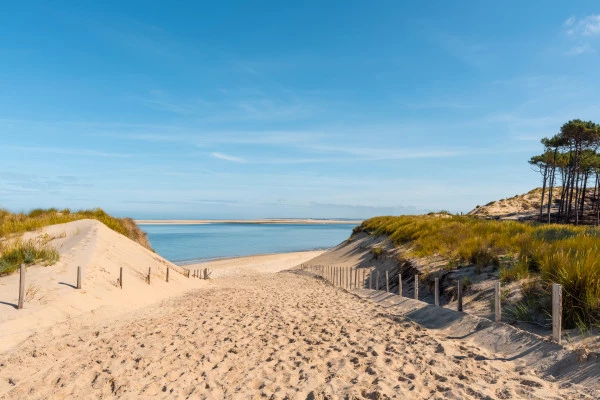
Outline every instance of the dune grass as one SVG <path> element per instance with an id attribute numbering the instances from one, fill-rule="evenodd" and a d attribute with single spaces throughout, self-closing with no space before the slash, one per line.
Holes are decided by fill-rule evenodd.
<path id="1" fill-rule="evenodd" d="M 21 263 L 31 264 L 36 263 L 52 264 L 58 261 L 58 252 L 44 241 L 23 241 L 18 238 L 24 233 L 37 230 L 47 226 L 75 221 L 83 219 L 94 219 L 101 222 L 111 229 L 129 238 L 147 248 L 152 250 L 144 232 L 140 230 L 133 220 L 126 218 L 116 218 L 109 215 L 99 208 L 90 210 L 84 210 L 73 212 L 68 209 L 59 210 L 51 207 L 51 209 L 35 209 L 27 213 L 13 213 L 0 208 L 0 275 L 10 273 L 18 269 Z"/>
<path id="2" fill-rule="evenodd" d="M 0 237 L 6 237 L 13 234 L 21 234 L 25 232 L 36 230 L 46 226 L 70 222 L 83 219 L 94 219 L 101 222 L 111 229 L 135 241 L 145 247 L 151 249 L 150 245 L 144 232 L 139 229 L 133 220 L 126 218 L 117 218 L 111 216 L 99 208 L 88 210 L 82 210 L 74 212 L 68 209 L 59 210 L 54 208 L 49 209 L 35 209 L 27 213 L 11 213 L 6 210 L 0 209 Z"/>
<path id="3" fill-rule="evenodd" d="M 506 281 L 523 279 L 533 275 L 539 276 L 549 291 L 550 283 L 560 283 L 563 287 L 563 319 L 566 329 L 583 324 L 600 326 L 600 229 L 593 227 L 570 226 L 547 224 L 542 225 L 512 221 L 483 220 L 465 216 L 453 216 L 449 218 L 441 218 L 437 216 L 406 216 L 394 217 L 388 216 L 374 218 L 364 221 L 359 230 L 376 235 L 387 235 L 397 246 L 407 244 L 411 254 L 418 257 L 441 255 L 451 261 L 450 266 L 464 263 L 481 266 L 494 265 L 500 267 L 500 278 Z M 510 260 L 507 264 L 500 266 L 502 260 Z"/>
<path id="4" fill-rule="evenodd" d="M 33 240 L 27 241 L 17 240 L 0 244 L 0 276 L 9 274 L 19 269 L 21 264 L 30 264 L 41 263 L 45 265 L 51 265 L 57 262 L 59 258 L 59 254 L 57 250 L 42 242 Z"/>

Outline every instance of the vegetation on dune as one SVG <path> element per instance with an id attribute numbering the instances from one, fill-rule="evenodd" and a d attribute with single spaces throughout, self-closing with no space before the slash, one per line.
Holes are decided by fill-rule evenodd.
<path id="1" fill-rule="evenodd" d="M 51 209 L 35 209 L 27 213 L 13 213 L 0 208 L 0 274 L 10 273 L 19 267 L 21 263 L 31 264 L 42 262 L 48 264 L 54 264 L 58 259 L 58 252 L 47 244 L 47 241 L 23 241 L 15 237 L 27 232 L 34 231 L 47 226 L 75 221 L 83 219 L 94 219 L 101 222 L 111 229 L 129 238 L 147 248 L 152 250 L 144 232 L 140 230 L 133 220 L 126 218 L 116 218 L 109 215 L 99 208 L 91 210 L 84 210 L 73 212 L 68 209 L 59 210 L 51 207 Z"/>
<path id="2" fill-rule="evenodd" d="M 11 273 L 19 269 L 21 264 L 28 264 L 41 263 L 45 265 L 51 265 L 57 262 L 59 258 L 59 254 L 57 250 L 46 244 L 35 240 L 25 241 L 17 240 L 12 242 L 0 243 L 0 276 Z"/>
<path id="3" fill-rule="evenodd" d="M 563 284 L 564 325 L 568 328 L 583 324 L 588 326 L 600 324 L 600 229 L 593 227 L 525 223 L 514 221 L 483 220 L 466 216 L 454 216 L 447 218 L 439 218 L 432 216 L 383 216 L 364 221 L 358 230 L 374 235 L 388 235 L 396 246 L 407 245 L 409 254 L 419 257 L 440 255 L 448 259 L 450 267 L 463 263 L 484 267 L 492 264 L 500 269 L 499 274 L 503 281 L 519 280 L 530 277 L 540 278 L 536 288 L 538 298 L 545 301 L 550 295 L 551 283 Z"/>

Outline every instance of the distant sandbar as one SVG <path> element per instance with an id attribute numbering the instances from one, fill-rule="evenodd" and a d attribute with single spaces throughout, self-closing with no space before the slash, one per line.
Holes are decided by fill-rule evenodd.
<path id="1" fill-rule="evenodd" d="M 220 224 L 224 223 L 235 224 L 361 224 L 363 220 L 356 220 L 312 219 L 252 219 L 250 220 L 136 220 L 135 223 L 142 225 L 189 225 L 212 224 Z"/>

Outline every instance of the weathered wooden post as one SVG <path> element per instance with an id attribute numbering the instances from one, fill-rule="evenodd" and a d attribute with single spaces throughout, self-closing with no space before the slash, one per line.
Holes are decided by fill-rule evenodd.
<path id="1" fill-rule="evenodd" d="M 419 279 L 418 274 L 415 274 L 414 279 L 414 299 L 417 300 L 418 300 L 419 290 Z"/>
<path id="2" fill-rule="evenodd" d="M 169 271 L 170 271 L 169 267 L 167 267 L 166 272 L 166 281 L 168 284 L 169 280 Z"/>
<path id="3" fill-rule="evenodd" d="M 151 283 L 151 267 L 149 267 L 148 271 L 147 282 L 149 286 Z"/>
<path id="4" fill-rule="evenodd" d="M 358 268 L 355 268 L 355 289 L 358 289 Z"/>
<path id="5" fill-rule="evenodd" d="M 77 268 L 77 283 L 76 287 L 77 289 L 81 289 L 81 268 L 79 265 Z"/>
<path id="6" fill-rule="evenodd" d="M 439 303 L 439 278 L 435 278 L 434 300 L 435 305 L 437 306 L 441 305 Z"/>
<path id="7" fill-rule="evenodd" d="M 378 291 L 380 287 L 380 281 L 379 270 L 376 270 L 376 285 L 375 290 L 377 290 Z"/>
<path id="8" fill-rule="evenodd" d="M 494 286 L 495 286 L 495 319 L 496 323 L 501 321 L 501 282 L 497 281 Z"/>
<path id="9" fill-rule="evenodd" d="M 119 280 L 120 288 L 123 289 L 123 267 L 120 267 L 120 275 Z"/>
<path id="10" fill-rule="evenodd" d="M 363 269 L 362 274 L 362 279 L 361 288 L 365 288 L 366 271 L 366 270 Z"/>
<path id="11" fill-rule="evenodd" d="M 399 271 L 398 286 L 399 296 L 401 297 L 403 296 L 402 285 L 403 284 L 402 280 L 402 276 L 400 270 Z"/>
<path id="12" fill-rule="evenodd" d="M 352 290 L 352 285 L 353 281 L 352 276 L 352 268 L 350 267 L 348 267 L 348 286 L 349 290 Z"/>
<path id="13" fill-rule="evenodd" d="M 207 280 L 209 276 L 208 271 L 208 270 L 206 267 L 204 270 L 204 280 Z"/>
<path id="14" fill-rule="evenodd" d="M 22 309 L 23 307 L 25 291 L 25 264 L 21 263 L 20 266 L 20 276 L 19 291 L 19 295 L 17 309 Z"/>
<path id="15" fill-rule="evenodd" d="M 385 272 L 386 284 L 386 292 L 389 293 L 389 280 L 388 271 L 387 268 Z"/>
<path id="16" fill-rule="evenodd" d="M 559 344 L 561 344 L 561 340 L 562 320 L 562 285 L 558 284 L 553 284 L 552 287 L 552 334 L 553 340 Z"/>
<path id="17" fill-rule="evenodd" d="M 463 283 L 462 279 L 459 279 L 458 282 L 457 293 L 457 297 L 458 301 L 457 308 L 458 311 L 463 311 Z"/>

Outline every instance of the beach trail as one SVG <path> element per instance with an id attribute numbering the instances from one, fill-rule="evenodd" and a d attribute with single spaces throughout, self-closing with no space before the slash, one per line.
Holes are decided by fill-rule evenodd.
<path id="1" fill-rule="evenodd" d="M 517 360 L 490 360 L 491 356 L 469 342 L 469 338 L 449 339 L 388 313 L 384 308 L 301 272 L 284 271 L 276 273 L 246 273 L 242 275 L 228 275 L 214 279 L 210 287 L 193 289 L 185 294 L 112 318 L 97 320 L 77 319 L 38 333 L 10 351 L 0 355 L 0 398 L 103 398 L 116 396 L 126 398 L 256 399 L 260 398 L 289 399 L 362 398 L 433 399 L 542 399 L 589 398 L 574 387 L 560 388 L 559 384 L 543 380 Z"/>

